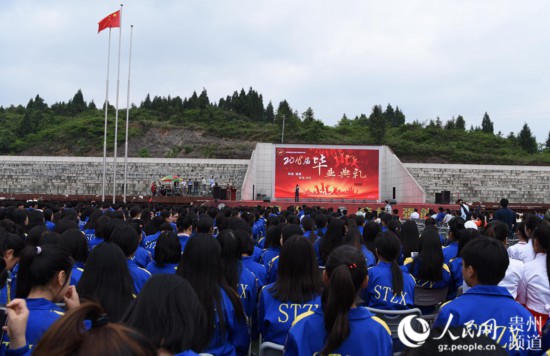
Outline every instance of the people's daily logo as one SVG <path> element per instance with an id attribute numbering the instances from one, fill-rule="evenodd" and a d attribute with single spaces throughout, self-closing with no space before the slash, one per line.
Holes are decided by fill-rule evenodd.
<path id="1" fill-rule="evenodd" d="M 414 315 L 410 315 L 401 320 L 398 326 L 398 330 L 397 331 L 399 340 L 406 346 L 411 348 L 415 348 L 421 346 L 428 339 L 430 332 L 430 328 L 429 324 L 426 320 L 419 318 Z M 412 325 L 414 319 L 418 326 L 421 330 L 421 332 L 415 331 Z"/>

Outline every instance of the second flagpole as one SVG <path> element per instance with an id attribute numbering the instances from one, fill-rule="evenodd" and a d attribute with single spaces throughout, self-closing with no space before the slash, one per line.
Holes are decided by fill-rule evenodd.
<path id="1" fill-rule="evenodd" d="M 125 147 L 124 170 L 124 174 L 123 197 L 123 202 L 126 203 L 127 187 L 127 171 L 128 149 L 128 138 L 129 122 L 130 100 L 130 83 L 131 65 L 132 45 L 133 29 L 133 25 L 131 25 L 130 43 L 129 58 L 128 77 L 127 100 L 126 122 L 125 139 Z"/>
<path id="2" fill-rule="evenodd" d="M 113 205 L 116 201 L 116 188 L 117 160 L 117 152 L 118 130 L 118 125 L 119 103 L 119 98 L 120 76 L 120 59 L 121 55 L 122 21 L 122 12 L 123 4 L 121 4 L 120 17 L 119 38 L 118 59 L 117 82 L 116 97 L 115 120 L 114 143 L 114 149 L 113 172 L 113 194 L 112 198 Z"/>

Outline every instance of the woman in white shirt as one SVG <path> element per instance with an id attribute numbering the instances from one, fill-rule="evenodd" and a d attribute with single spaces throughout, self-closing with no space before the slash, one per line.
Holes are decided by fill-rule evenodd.
<path id="1" fill-rule="evenodd" d="M 517 298 L 518 302 L 526 306 L 536 319 L 540 318 L 542 326 L 546 324 L 550 311 L 550 260 L 547 254 L 550 247 L 550 223 L 543 220 L 533 232 L 533 244 L 535 255 L 535 259 L 524 264 L 524 275 L 519 284 Z"/>
<path id="2" fill-rule="evenodd" d="M 525 248 L 525 246 L 528 242 L 529 238 L 525 235 L 525 222 L 522 222 L 516 225 L 515 234 L 519 241 L 515 244 L 507 248 L 507 250 L 510 258 L 517 260 L 521 260 L 520 256 L 521 250 Z"/>

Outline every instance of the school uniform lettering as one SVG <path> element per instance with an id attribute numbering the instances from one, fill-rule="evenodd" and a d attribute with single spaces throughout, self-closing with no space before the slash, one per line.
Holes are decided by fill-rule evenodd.
<path id="1" fill-rule="evenodd" d="M 246 284 L 240 284 L 238 285 L 239 289 L 239 297 L 242 299 L 247 299 L 247 294 L 246 292 L 249 286 Z"/>
<path id="2" fill-rule="evenodd" d="M 369 281 L 367 287 L 360 292 L 361 297 L 367 306 L 375 308 L 393 310 L 402 310 L 410 308 L 413 306 L 415 282 L 414 278 L 408 272 L 402 271 L 404 284 L 403 289 L 400 294 L 393 294 L 391 263 L 379 262 L 377 266 L 373 267 L 368 270 Z"/>
<path id="3" fill-rule="evenodd" d="M 278 318 L 278 323 L 287 323 L 289 320 L 289 315 L 293 316 L 292 320 L 295 320 L 299 315 L 307 312 L 311 312 L 314 308 L 318 308 L 320 306 L 317 304 L 305 304 L 283 303 L 279 305 L 279 309 L 280 314 Z"/>

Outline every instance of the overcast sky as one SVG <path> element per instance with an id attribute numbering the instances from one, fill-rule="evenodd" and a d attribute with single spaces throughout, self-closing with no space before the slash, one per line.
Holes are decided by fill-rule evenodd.
<path id="1" fill-rule="evenodd" d="M 479 125 L 486 110 L 495 124 L 495 132 L 519 132 L 526 121 L 540 143 L 547 139 L 550 125 L 550 0 L 388 0 L 384 1 L 234 0 L 189 1 L 185 0 L 132 0 L 125 4 L 123 11 L 120 81 L 120 108 L 126 105 L 130 24 L 134 25 L 131 84 L 131 101 L 138 105 L 147 94 L 185 97 L 206 88 L 211 99 L 216 101 L 236 90 L 252 87 L 264 96 L 264 105 L 271 100 L 275 107 L 285 98 L 300 114 L 312 106 L 316 118 L 332 126 L 346 113 L 348 117 L 370 112 L 373 105 L 390 103 L 401 108 L 409 122 L 441 118 L 443 122 L 461 113 L 468 124 Z M 108 30 L 97 34 L 97 21 L 120 8 L 120 3 L 110 0 L 0 0 L 0 106 L 26 104 L 31 97 L 40 94 L 49 104 L 70 99 L 78 89 L 82 89 L 85 100 L 104 101 L 107 62 Z M 110 103 L 115 103 L 118 39 L 118 29 L 112 31 L 110 86 Z"/>

